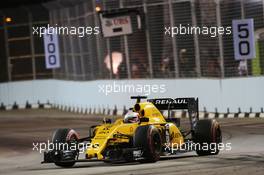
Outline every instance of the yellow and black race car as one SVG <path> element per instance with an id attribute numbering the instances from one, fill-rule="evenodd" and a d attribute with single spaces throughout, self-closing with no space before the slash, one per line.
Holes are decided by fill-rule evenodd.
<path id="1" fill-rule="evenodd" d="M 161 156 L 166 156 L 176 154 L 180 152 L 195 151 L 199 156 L 219 154 L 218 144 L 222 142 L 221 130 L 219 125 L 216 120 L 207 119 L 199 120 L 198 99 L 192 98 L 178 98 L 174 99 L 168 98 L 151 99 L 141 102 L 141 99 L 147 99 L 143 96 L 135 96 L 131 99 L 137 99 L 136 103 L 122 119 L 118 119 L 113 123 L 109 120 L 104 120 L 103 124 L 91 127 L 89 137 L 80 138 L 75 130 L 67 128 L 57 129 L 53 135 L 52 142 L 53 144 L 52 149 L 47 150 L 44 154 L 44 161 L 41 163 L 54 163 L 58 166 L 65 167 L 71 167 L 77 162 L 98 160 L 102 160 L 106 162 L 135 161 L 146 162 L 157 162 Z M 175 110 L 187 110 L 189 118 L 190 124 L 189 130 L 185 131 L 181 129 L 179 118 L 172 118 L 171 113 Z M 79 159 L 80 151 L 84 149 L 85 159 Z M 168 117 L 165 118 L 162 113 L 163 110 L 168 110 Z"/>

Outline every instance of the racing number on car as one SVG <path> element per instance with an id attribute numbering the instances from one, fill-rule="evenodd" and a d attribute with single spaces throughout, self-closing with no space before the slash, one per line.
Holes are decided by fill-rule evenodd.
<path id="1" fill-rule="evenodd" d="M 52 33 L 51 30 L 49 33 L 46 29 L 46 32 L 44 36 L 45 54 L 46 67 L 47 69 L 58 68 L 60 67 L 59 50 L 58 42 L 58 38 L 57 34 Z"/>
<path id="2" fill-rule="evenodd" d="M 235 59 L 238 60 L 252 59 L 256 57 L 255 47 L 254 32 L 254 26 L 253 19 L 244 19 L 242 20 L 234 20 L 232 21 L 233 31 L 234 51 Z"/>

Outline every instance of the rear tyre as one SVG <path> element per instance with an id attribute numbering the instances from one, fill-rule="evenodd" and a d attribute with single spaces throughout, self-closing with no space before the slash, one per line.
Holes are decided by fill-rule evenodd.
<path id="1" fill-rule="evenodd" d="M 73 144 L 79 139 L 79 135 L 78 134 L 75 130 L 67 128 L 63 128 L 61 129 L 57 129 L 54 133 L 52 139 L 52 143 L 55 144 L 59 145 L 60 143 Z M 57 161 L 59 162 L 55 162 L 55 165 L 62 167 L 68 168 L 73 166 L 75 163 L 74 161 L 70 162 L 61 162 Z M 58 149 L 62 150 L 63 148 L 62 146 Z"/>
<path id="2" fill-rule="evenodd" d="M 142 149 L 143 151 L 143 156 L 144 160 L 140 162 L 155 162 L 159 160 L 162 148 L 161 136 L 159 130 L 155 127 L 152 125 L 148 125 L 144 126 L 139 126 L 136 130 L 133 141 L 134 147 L 137 147 Z"/>
<path id="3" fill-rule="evenodd" d="M 212 155 L 216 155 L 219 153 L 219 149 L 218 144 L 222 142 L 222 136 L 220 127 L 219 123 L 215 120 L 212 120 L 207 119 L 203 120 L 199 120 L 195 128 L 194 135 L 194 142 L 197 143 L 196 146 L 196 153 L 200 156 Z"/>

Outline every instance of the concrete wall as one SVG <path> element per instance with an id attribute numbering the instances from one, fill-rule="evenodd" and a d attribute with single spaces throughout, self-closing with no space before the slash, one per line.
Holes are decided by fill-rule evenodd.
<path id="1" fill-rule="evenodd" d="M 205 106 L 207 111 L 212 112 L 217 108 L 218 112 L 226 112 L 228 107 L 231 112 L 238 112 L 238 108 L 240 108 L 242 112 L 249 112 L 251 107 L 253 112 L 260 112 L 261 108 L 264 107 L 264 77 L 255 77 L 253 78 L 236 78 L 220 80 L 216 79 L 165 79 L 143 80 L 118 80 L 112 81 L 108 80 L 88 81 L 84 82 L 53 80 L 39 80 L 4 83 L 0 84 L 0 103 L 7 105 L 13 105 L 15 101 L 18 105 L 25 105 L 26 101 L 27 101 L 31 104 L 51 102 L 51 104 L 55 104 L 74 107 L 89 108 L 94 108 L 105 107 L 114 108 L 115 104 L 120 109 L 122 109 L 124 105 L 128 108 L 135 102 L 128 98 L 132 95 L 147 95 L 151 98 L 160 97 L 183 97 L 187 96 L 192 97 L 198 97 L 200 102 L 200 110 L 203 111 Z M 125 85 L 133 86 L 135 89 L 121 89 L 121 86 L 125 87 Z M 150 87 L 156 87 L 149 93 L 148 88 Z M 112 88 L 112 92 L 106 93 L 106 89 L 109 90 Z M 145 87 L 145 91 L 143 93 L 141 87 Z M 159 91 L 157 92 L 157 86 Z"/>

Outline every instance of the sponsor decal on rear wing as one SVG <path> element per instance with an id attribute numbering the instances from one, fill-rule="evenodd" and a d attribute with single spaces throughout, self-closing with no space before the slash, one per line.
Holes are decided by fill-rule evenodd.
<path id="1" fill-rule="evenodd" d="M 174 99 L 170 98 L 160 98 L 158 99 L 148 99 L 148 102 L 152 102 L 159 110 L 179 109 L 189 109 L 192 105 L 197 103 L 198 106 L 198 98 L 197 100 L 194 98 L 178 98 Z"/>

